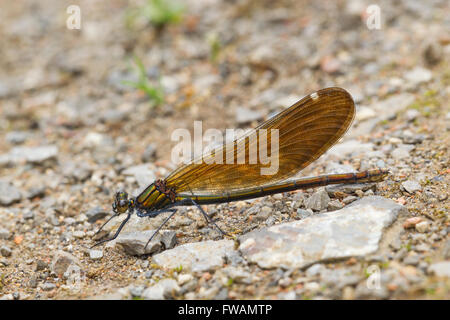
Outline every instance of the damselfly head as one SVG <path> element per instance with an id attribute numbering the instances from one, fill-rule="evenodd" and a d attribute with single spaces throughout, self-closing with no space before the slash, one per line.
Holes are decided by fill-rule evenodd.
<path id="1" fill-rule="evenodd" d="M 118 191 L 115 196 L 115 198 L 114 202 L 112 206 L 115 213 L 119 214 L 127 212 L 133 205 L 134 204 L 134 200 L 132 199 L 128 199 L 128 194 L 124 191 Z"/>

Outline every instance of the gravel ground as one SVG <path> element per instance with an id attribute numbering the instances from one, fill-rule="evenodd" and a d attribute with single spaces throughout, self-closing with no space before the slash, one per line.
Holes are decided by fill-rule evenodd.
<path id="1" fill-rule="evenodd" d="M 81 30 L 66 29 L 68 1 L 27 1 L 2 4 L 0 17 L 0 299 L 400 299 L 449 299 L 450 277 L 449 201 L 450 89 L 450 9 L 448 1 L 379 1 L 381 30 L 367 28 L 367 1 L 253 1 L 187 0 L 180 21 L 160 25 L 132 12 L 145 12 L 146 1 L 76 1 L 81 9 Z M 118 239 L 91 250 L 95 232 L 111 213 L 112 198 L 119 188 L 135 195 L 156 178 L 162 178 L 175 168 L 170 159 L 175 142 L 170 141 L 171 132 L 178 128 L 192 129 L 194 120 L 203 120 L 203 128 L 250 128 L 311 92 L 327 86 L 339 86 L 351 91 L 358 108 L 354 124 L 341 142 L 301 173 L 306 176 L 387 167 L 392 174 L 382 183 L 330 187 L 294 192 L 227 204 L 204 206 L 230 236 L 223 238 L 193 207 L 182 208 L 144 252 L 146 239 L 168 214 L 147 220 L 133 216 Z M 132 62 L 133 54 L 141 59 L 150 83 L 164 93 L 164 101 L 158 105 L 143 92 L 123 83 L 140 78 Z M 121 218 L 113 219 L 103 234 L 116 230 Z"/>

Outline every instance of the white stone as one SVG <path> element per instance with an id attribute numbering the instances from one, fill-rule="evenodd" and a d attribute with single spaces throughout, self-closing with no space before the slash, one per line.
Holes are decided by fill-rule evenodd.
<path id="1" fill-rule="evenodd" d="M 231 240 L 222 240 L 216 241 L 208 240 L 210 241 L 205 241 L 181 245 L 173 249 L 162 252 L 153 256 L 153 262 L 165 268 L 172 269 L 177 268 L 181 266 L 183 270 L 189 270 L 195 272 L 199 272 L 206 271 L 222 267 L 226 253 L 234 250 L 234 242 Z"/>
<path id="2" fill-rule="evenodd" d="M 399 214 L 407 212 L 405 207 L 391 200 L 376 196 L 370 196 L 355 202 L 340 210 L 316 215 L 297 221 L 276 225 L 269 228 L 251 232 L 240 237 L 241 244 L 239 249 L 248 262 L 256 263 L 262 268 L 302 268 L 314 263 L 334 259 L 340 259 L 355 256 L 365 256 L 378 250 L 380 240 L 384 230 L 394 222 Z"/>

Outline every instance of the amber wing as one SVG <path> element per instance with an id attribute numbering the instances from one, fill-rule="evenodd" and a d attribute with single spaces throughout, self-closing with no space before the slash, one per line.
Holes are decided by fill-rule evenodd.
<path id="1" fill-rule="evenodd" d="M 320 90 L 305 97 L 287 109 L 262 124 L 241 138 L 222 146 L 209 155 L 203 156 L 204 162 L 198 164 L 194 161 L 177 169 L 166 178 L 168 187 L 174 187 L 177 193 L 194 194 L 218 194 L 256 186 L 262 186 L 286 179 L 300 171 L 318 158 L 327 150 L 338 141 L 341 136 L 347 131 L 353 120 L 355 112 L 354 102 L 350 94 L 342 88 L 333 87 Z M 261 168 L 268 168 L 270 164 L 261 164 L 259 159 L 260 135 L 257 134 L 260 129 L 267 129 L 267 146 L 268 156 L 271 156 L 271 129 L 278 129 L 279 142 L 278 155 L 278 170 L 272 174 L 261 174 Z M 208 164 L 216 155 L 215 153 L 222 154 L 223 163 Z M 245 164 L 238 163 L 238 151 L 241 152 L 245 149 Z M 258 159 L 257 163 L 250 164 L 250 159 L 255 159 L 255 155 Z M 234 159 L 231 163 L 225 159 Z"/>

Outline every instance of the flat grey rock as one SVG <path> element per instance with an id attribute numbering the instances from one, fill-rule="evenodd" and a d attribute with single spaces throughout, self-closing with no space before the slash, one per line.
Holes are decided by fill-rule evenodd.
<path id="1" fill-rule="evenodd" d="M 44 162 L 48 160 L 53 160 L 57 158 L 58 152 L 58 148 L 52 144 L 48 146 L 30 147 L 16 147 L 12 148 L 8 154 L 4 155 L 5 159 L 0 162 L 5 162 L 8 164 L 16 164 L 22 162 L 22 161 L 34 164 L 39 164 Z"/>
<path id="2" fill-rule="evenodd" d="M 19 201 L 23 198 L 19 190 L 7 181 L 0 180 L 0 205 L 7 206 Z"/>
<path id="3" fill-rule="evenodd" d="M 239 249 L 249 262 L 256 263 L 263 268 L 273 268 L 277 267 L 290 268 L 303 268 L 317 262 L 359 256 L 364 256 L 377 251 L 379 242 L 383 234 L 383 230 L 392 224 L 401 213 L 406 213 L 407 209 L 403 206 L 391 200 L 377 196 L 370 196 L 355 202 L 341 210 L 319 214 L 301 220 L 273 226 L 269 228 L 251 232 L 240 237 L 240 245 Z"/>
<path id="4" fill-rule="evenodd" d="M 144 231 L 136 231 L 125 233 L 121 233 L 115 241 L 115 245 L 121 246 L 128 254 L 133 255 L 140 255 L 149 254 L 161 251 L 165 246 L 173 246 L 176 242 L 176 233 L 173 231 L 165 230 L 161 231 L 146 245 L 151 236 L 154 234 L 155 230 L 148 230 Z"/>
<path id="5" fill-rule="evenodd" d="M 408 180 L 404 182 L 403 181 L 402 185 L 405 190 L 409 193 L 411 194 L 422 189 L 421 185 L 416 181 L 412 180 Z"/>
<path id="6" fill-rule="evenodd" d="M 173 249 L 162 252 L 153 256 L 153 262 L 165 268 L 173 269 L 182 266 L 183 270 L 189 270 L 195 272 L 199 272 L 206 271 L 222 267 L 226 254 L 232 252 L 234 249 L 234 242 L 231 240 L 223 240 L 215 241 L 209 240 L 200 242 L 184 244 Z"/>

